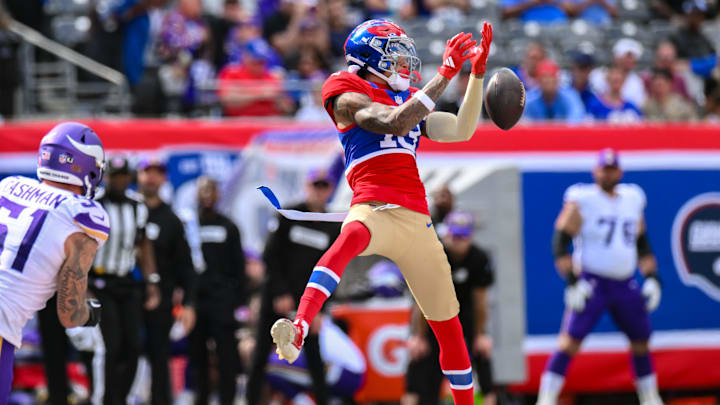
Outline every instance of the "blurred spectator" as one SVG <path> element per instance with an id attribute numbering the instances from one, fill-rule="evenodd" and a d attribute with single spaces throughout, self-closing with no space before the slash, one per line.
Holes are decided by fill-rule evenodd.
<path id="1" fill-rule="evenodd" d="M 542 24 L 549 24 L 566 23 L 568 20 L 568 13 L 572 10 L 572 6 L 567 0 L 500 0 L 499 3 L 502 9 L 502 15 L 504 19 L 519 17 L 521 21 L 526 22 L 533 21 Z"/>
<path id="2" fill-rule="evenodd" d="M 365 11 L 365 19 L 388 18 L 392 16 L 392 12 L 389 0 L 363 0 L 363 8 Z"/>
<path id="3" fill-rule="evenodd" d="M 265 368 L 272 345 L 272 341 L 269 332 L 274 321 L 281 317 L 287 317 L 297 306 L 315 264 L 340 233 L 340 224 L 327 222 L 301 222 L 289 220 L 280 216 L 273 225 L 273 229 L 268 238 L 263 255 L 267 268 L 267 278 L 262 294 L 259 319 L 255 336 L 256 345 L 247 384 L 247 404 L 266 403 L 261 401 L 265 372 Z M 311 377 L 316 403 L 322 405 L 327 404 L 327 388 L 325 384 L 325 373 L 320 353 L 319 340 L 317 335 L 320 322 L 313 322 L 303 348 Z M 308 212 L 324 212 L 328 201 L 333 192 L 331 175 L 325 170 L 313 170 L 308 174 L 306 186 L 307 197 L 305 201 L 290 208 Z"/>
<path id="4" fill-rule="evenodd" d="M 677 122 L 686 121 L 693 121 L 698 117 L 695 108 L 687 101 L 683 97 L 672 91 L 672 73 L 666 69 L 659 69 L 655 68 L 652 73 L 651 81 L 650 96 L 643 108 L 644 114 L 648 120 L 659 121 L 673 121 Z"/>
<path id="5" fill-rule="evenodd" d="M 663 41 L 658 44 L 656 50 L 655 57 L 652 68 L 665 69 L 671 72 L 673 77 L 672 91 L 684 96 L 688 101 L 692 101 L 693 99 L 688 92 L 683 75 L 677 72 L 676 66 L 678 63 L 675 46 L 671 41 Z M 646 88 L 649 91 L 651 83 L 652 73 L 652 69 L 648 69 L 641 74 Z"/>
<path id="6" fill-rule="evenodd" d="M 223 66 L 228 63 L 242 63 L 243 52 L 246 46 L 252 41 L 257 39 L 261 39 L 262 27 L 261 21 L 258 18 L 246 15 L 239 20 L 236 26 L 233 27 L 225 38 L 225 43 L 223 49 L 223 54 L 225 58 L 219 66 Z M 268 67 L 273 68 L 282 66 L 282 60 L 278 54 L 271 49 L 267 53 L 267 61 Z"/>
<path id="7" fill-rule="evenodd" d="M 133 113 L 140 115 L 158 115 L 165 112 L 166 99 L 159 80 L 158 73 L 159 60 L 155 52 L 159 33 L 165 11 L 164 7 L 168 0 L 123 0 L 118 4 L 113 13 L 123 35 L 122 55 L 123 59 L 123 70 L 125 74 L 133 92 Z"/>
<path id="8" fill-rule="evenodd" d="M 685 0 L 650 0 L 650 4 L 656 16 L 663 18 L 674 20 L 680 20 L 685 13 L 684 6 Z M 714 18 L 717 14 L 717 1 L 713 0 L 705 0 L 706 9 L 704 12 L 707 18 Z"/>
<path id="9" fill-rule="evenodd" d="M 622 38 L 616 42 L 613 48 L 614 64 L 623 70 L 625 77 L 625 82 L 623 83 L 622 94 L 623 98 L 637 106 L 643 106 L 647 98 L 647 95 L 643 81 L 639 75 L 635 70 L 638 58 L 642 55 L 643 47 L 637 40 L 629 38 Z M 597 94 L 604 94 L 608 91 L 607 72 L 607 68 L 595 68 L 590 75 L 590 81 L 591 89 Z"/>
<path id="10" fill-rule="evenodd" d="M 692 72 L 701 77 L 706 79 L 710 77 L 712 71 L 717 64 L 718 57 L 711 41 L 705 36 L 701 30 L 701 26 L 705 18 L 705 14 L 708 10 L 707 3 L 703 0 L 688 0 L 683 3 L 684 21 L 683 25 L 675 32 L 670 36 L 670 40 L 675 46 L 679 58 L 687 61 Z"/>
<path id="11" fill-rule="evenodd" d="M 524 84 L 526 90 L 530 90 L 537 87 L 536 66 L 546 58 L 546 50 L 544 45 L 538 41 L 533 41 L 527 44 L 523 61 L 520 65 L 512 67 L 511 68 Z"/>
<path id="12" fill-rule="evenodd" d="M 300 43 L 313 42 L 320 50 L 325 51 L 329 46 L 329 40 L 327 32 L 321 24 L 316 15 L 317 0 L 283 0 L 275 13 L 266 18 L 263 24 L 263 37 L 285 58 L 297 49 Z M 318 30 L 321 38 L 318 42 Z"/>
<path id="13" fill-rule="evenodd" d="M 454 197 L 447 184 L 442 184 L 432 192 L 431 216 L 432 222 L 437 228 L 441 225 L 445 218 L 454 208 Z"/>
<path id="14" fill-rule="evenodd" d="M 592 104 L 598 101 L 595 93 L 591 90 L 589 78 L 595 63 L 594 57 L 590 54 L 581 52 L 576 52 L 573 57 L 573 65 L 571 71 L 571 85 L 578 93 L 586 109 Z"/>
<path id="15" fill-rule="evenodd" d="M 247 28 L 245 24 L 252 19 L 244 12 L 239 0 L 223 0 L 222 14 L 218 16 L 208 14 L 203 17 L 211 33 L 214 43 L 211 50 L 212 54 L 211 60 L 216 69 L 220 68 L 227 62 L 228 58 L 227 46 L 223 46 L 226 41 L 230 39 L 230 34 L 234 29 L 243 28 Z M 255 25 L 259 28 L 259 23 L 248 26 L 251 31 Z M 242 38 L 245 35 L 237 35 Z M 247 40 L 240 42 L 244 44 Z M 256 35 L 259 36 L 259 30 Z"/>
<path id="16" fill-rule="evenodd" d="M 344 47 L 345 41 L 352 30 L 358 21 L 351 21 L 349 16 L 351 11 L 348 9 L 347 0 L 326 0 L 326 20 L 329 32 L 330 50 L 334 57 L 344 57 Z"/>
<path id="17" fill-rule="evenodd" d="M 581 121 L 585 114 L 585 108 L 577 92 L 571 87 L 559 85 L 559 68 L 555 63 L 549 60 L 545 60 L 538 64 L 536 71 L 539 82 L 538 88 L 532 90 L 527 93 L 527 99 L 524 116 L 525 118 L 533 121 L 552 120 L 565 121 L 571 123 L 575 123 Z"/>
<path id="18" fill-rule="evenodd" d="M 232 405 L 235 399 L 239 357 L 235 334 L 234 309 L 246 301 L 246 289 L 245 260 L 238 228 L 229 218 L 219 213 L 216 208 L 220 196 L 217 182 L 207 177 L 203 177 L 197 180 L 198 213 L 203 254 L 206 270 L 198 276 L 197 305 L 198 310 L 197 324 L 190 337 L 190 354 L 195 373 L 196 396 L 195 405 L 206 405 L 211 391 L 210 376 L 210 354 L 207 349 L 210 340 L 214 341 L 219 375 L 218 382 L 220 405 Z"/>
<path id="19" fill-rule="evenodd" d="M 298 50 L 294 69 L 288 75 L 287 85 L 289 94 L 298 107 L 302 106 L 303 102 L 311 101 L 313 90 L 314 82 L 319 81 L 321 86 L 328 75 L 329 66 L 323 54 L 317 49 L 311 46 L 304 46 Z M 319 106 L 322 110 L 322 101 Z"/>
<path id="20" fill-rule="evenodd" d="M 162 23 L 157 46 L 157 52 L 163 62 L 160 72 L 161 83 L 166 94 L 175 98 L 181 105 L 171 109 L 189 110 L 196 104 L 204 102 L 203 97 L 208 95 L 199 89 L 210 87 L 210 82 L 214 77 L 214 68 L 210 62 L 212 41 L 211 33 L 207 25 L 201 18 L 202 7 L 199 0 L 179 0 L 176 9 L 167 13 Z"/>
<path id="21" fill-rule="evenodd" d="M 621 93 L 622 87 L 625 80 L 625 74 L 623 70 L 616 66 L 611 66 L 607 70 L 608 91 L 597 98 L 587 106 L 588 113 L 598 120 L 604 120 L 616 124 L 637 122 L 641 120 L 642 112 L 638 107 L 624 99 Z"/>
<path id="22" fill-rule="evenodd" d="M 569 14 L 573 17 L 582 19 L 592 24 L 597 25 L 607 26 L 611 24 L 613 19 L 618 17 L 618 11 L 615 0 L 570 0 L 571 6 Z"/>
<path id="23" fill-rule="evenodd" d="M 470 12 L 470 0 L 421 0 L 423 6 L 427 11 L 431 17 L 440 19 L 451 25 L 459 24 L 463 22 L 463 17 Z"/>
<path id="24" fill-rule="evenodd" d="M 163 7 L 168 0 L 122 0 L 114 10 L 114 14 L 120 26 L 123 37 L 123 65 L 124 71 L 131 86 L 136 85 L 142 76 L 145 67 L 148 63 L 153 64 L 154 55 L 152 55 L 159 28 L 158 23 L 162 16 L 151 19 L 150 15 L 154 11 Z"/>
<path id="25" fill-rule="evenodd" d="M 282 76 L 277 72 L 271 71 L 268 66 L 268 60 L 272 57 L 270 47 L 263 39 L 255 39 L 246 45 L 243 52 L 242 63 L 233 63 L 226 66 L 220 71 L 218 89 L 220 100 L 226 116 L 270 116 L 283 115 L 292 109 L 292 102 L 284 92 Z"/>
<path id="26" fill-rule="evenodd" d="M 310 90 L 303 93 L 299 103 L 300 107 L 294 116 L 297 121 L 323 122 L 333 123 L 323 106 L 321 89 L 325 79 L 319 80 L 317 79 L 309 81 Z"/>

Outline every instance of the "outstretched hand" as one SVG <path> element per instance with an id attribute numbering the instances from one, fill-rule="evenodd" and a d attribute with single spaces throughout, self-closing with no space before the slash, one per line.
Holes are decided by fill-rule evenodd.
<path id="1" fill-rule="evenodd" d="M 484 22 L 483 25 L 482 38 L 480 46 L 473 49 L 470 53 L 470 58 L 472 65 L 472 74 L 479 77 L 485 75 L 487 61 L 493 37 L 493 31 L 492 26 L 489 22 Z"/>
<path id="2" fill-rule="evenodd" d="M 439 74 L 450 80 L 461 70 L 462 64 L 472 56 L 472 49 L 478 42 L 472 39 L 472 33 L 459 33 L 449 40 L 447 41 L 445 50 L 443 54 L 443 63 L 438 69 Z"/>

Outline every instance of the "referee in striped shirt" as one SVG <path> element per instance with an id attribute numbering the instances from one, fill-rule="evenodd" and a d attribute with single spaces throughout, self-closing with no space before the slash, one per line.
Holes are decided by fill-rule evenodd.
<path id="1" fill-rule="evenodd" d="M 104 189 L 97 198 L 109 215 L 111 231 L 106 243 L 97 253 L 89 278 L 90 289 L 103 306 L 103 319 L 100 325 L 105 345 L 104 376 L 94 376 L 94 389 L 104 390 L 103 405 L 124 405 L 134 379 L 139 356 L 142 346 L 140 333 L 143 326 L 143 299 L 146 310 L 157 307 L 160 297 L 157 285 L 158 278 L 151 241 L 144 236 L 148 212 L 139 195 L 127 189 L 133 179 L 128 162 L 123 156 L 110 159 Z M 133 271 L 137 265 L 142 271 L 144 282 Z"/>

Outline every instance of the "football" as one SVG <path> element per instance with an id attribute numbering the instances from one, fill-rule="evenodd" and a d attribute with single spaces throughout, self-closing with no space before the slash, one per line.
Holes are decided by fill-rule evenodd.
<path id="1" fill-rule="evenodd" d="M 485 90 L 484 99 L 485 108 L 489 116 L 496 126 L 504 130 L 508 130 L 516 124 L 522 115 L 525 107 L 525 92 L 524 85 L 514 72 L 507 68 L 501 68 L 494 73 L 488 82 Z"/>

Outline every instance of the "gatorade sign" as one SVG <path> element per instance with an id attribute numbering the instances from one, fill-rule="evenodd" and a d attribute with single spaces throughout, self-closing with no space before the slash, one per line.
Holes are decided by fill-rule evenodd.
<path id="1" fill-rule="evenodd" d="M 343 305 L 333 308 L 332 315 L 347 322 L 349 336 L 362 351 L 366 358 L 368 366 L 365 385 L 355 396 L 356 402 L 397 402 L 405 391 L 405 375 L 409 357 L 406 345 L 409 336 L 410 306 L 388 309 L 382 309 L 370 306 L 354 305 Z"/>

